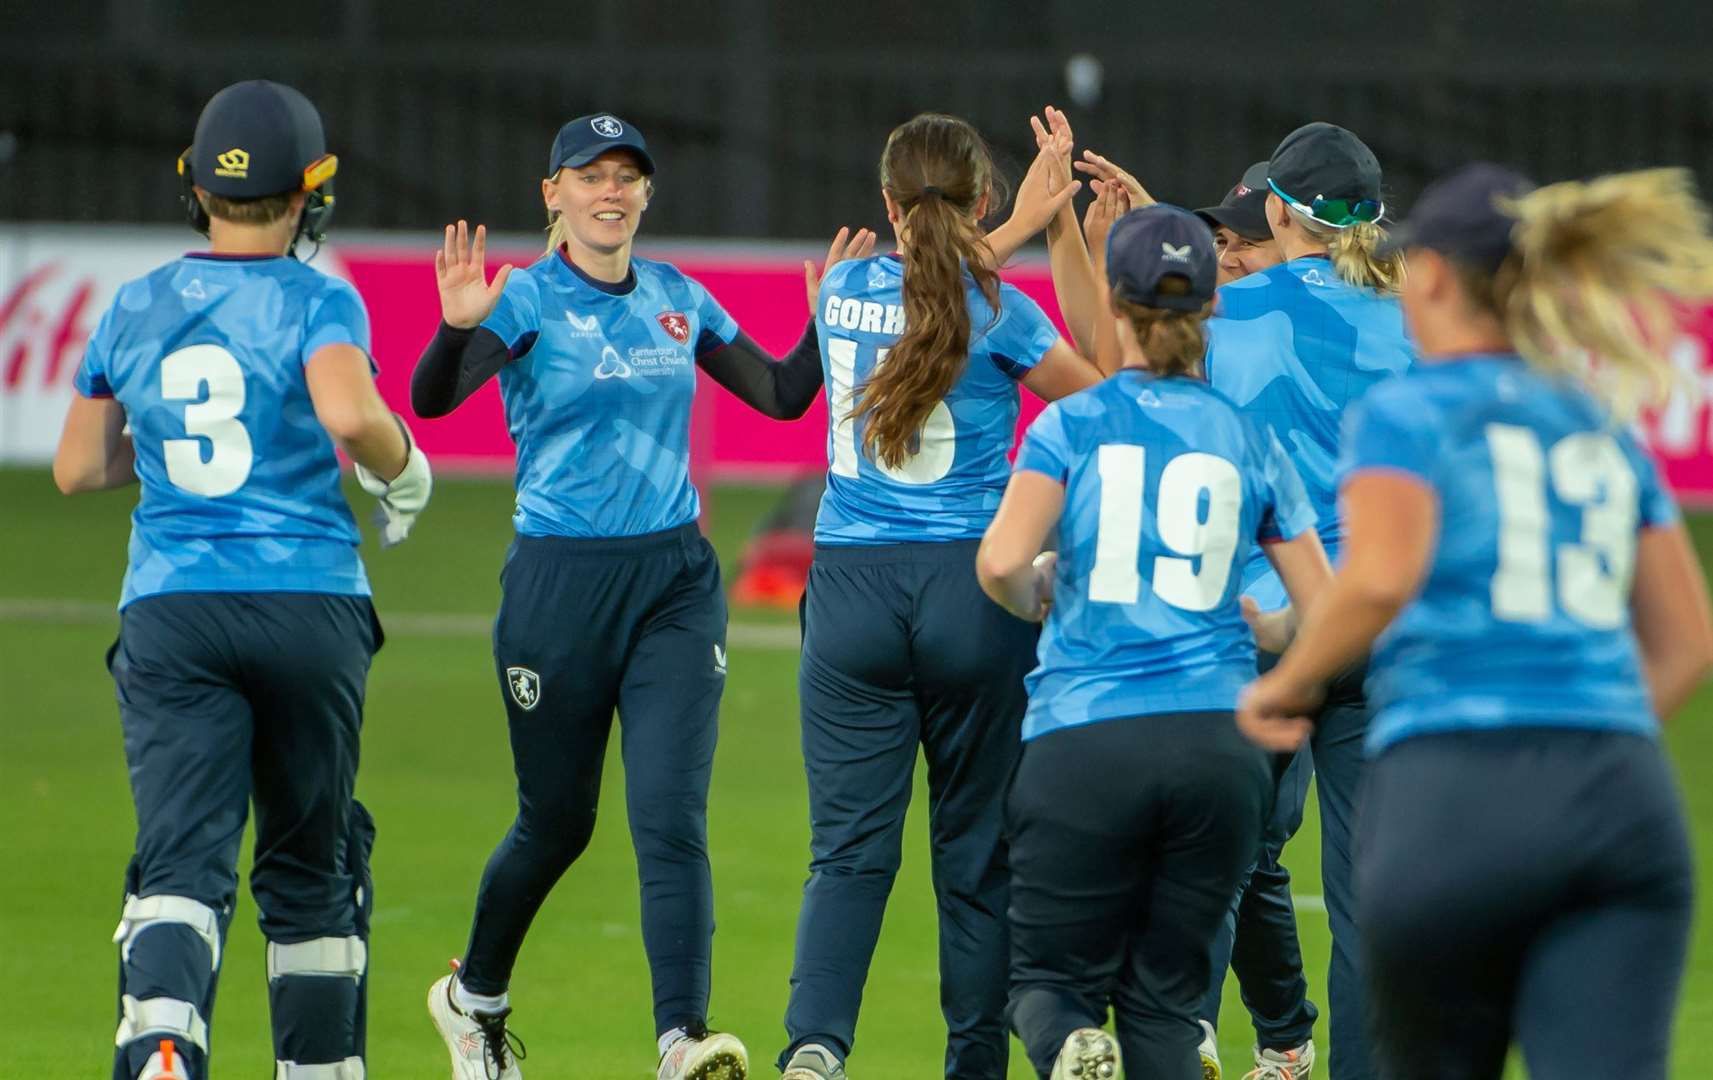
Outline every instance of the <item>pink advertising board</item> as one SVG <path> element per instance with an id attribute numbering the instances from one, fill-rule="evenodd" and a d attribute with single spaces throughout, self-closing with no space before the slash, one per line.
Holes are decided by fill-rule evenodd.
<path id="1" fill-rule="evenodd" d="M 437 322 L 438 306 L 430 253 L 421 250 L 349 247 L 339 249 L 343 269 L 365 298 L 371 317 L 375 357 L 382 369 L 381 391 L 397 407 L 407 407 L 410 370 Z M 823 398 L 798 422 L 780 423 L 756 414 L 702 376 L 693 436 L 701 468 L 720 476 L 791 476 L 808 469 L 825 469 L 826 408 Z M 808 316 L 801 262 L 785 257 L 721 256 L 673 251 L 660 254 L 707 287 L 750 336 L 777 355 L 789 350 L 801 336 Z M 510 469 L 514 450 L 506 430 L 497 389 L 491 384 L 451 417 L 416 424 L 425 449 L 438 461 L 475 468 Z M 1057 320 L 1057 308 L 1045 266 L 1008 271 L 1005 278 L 1037 300 Z M 538 255 L 526 249 L 489 252 L 490 271 L 508 261 L 525 265 Z M 1040 403 L 1024 393 L 1023 423 L 1039 412 Z"/>
<path id="2" fill-rule="evenodd" d="M 191 248 L 182 229 L 0 225 L 0 459 L 0 463 L 43 464 L 51 458 L 86 339 L 120 285 Z M 430 246 L 355 238 L 322 252 L 316 267 L 353 281 L 368 305 L 384 394 L 396 409 L 407 410 L 410 370 L 439 317 Z M 800 262 L 788 252 L 689 244 L 645 247 L 643 254 L 668 259 L 705 284 L 752 337 L 779 354 L 795 343 L 807 317 Z M 781 424 L 758 416 L 704 378 L 692 428 L 697 470 L 703 477 L 780 477 L 825 467 L 825 406 L 819 402 L 799 421 Z M 1691 318 L 1670 353 L 1682 383 L 1668 406 L 1643 418 L 1640 427 L 1679 496 L 1689 504 L 1713 504 L 1713 309 Z M 515 457 L 495 387 L 491 385 L 451 417 L 414 424 L 440 468 L 509 472 Z M 1005 274 L 1057 319 L 1057 308 L 1045 266 L 1037 262 Z M 489 264 L 532 261 L 539 249 L 520 247 L 492 252 Z M 1022 394 L 1024 424 L 1040 410 L 1039 402 Z"/>

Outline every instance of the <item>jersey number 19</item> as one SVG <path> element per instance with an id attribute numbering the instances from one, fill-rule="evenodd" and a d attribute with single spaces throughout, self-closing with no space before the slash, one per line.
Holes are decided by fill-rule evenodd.
<path id="1" fill-rule="evenodd" d="M 1151 576 L 1153 593 L 1173 607 L 1196 612 L 1213 610 L 1223 599 L 1234 563 L 1242 505 L 1242 482 L 1236 466 L 1225 458 L 1193 451 L 1173 457 L 1161 471 L 1155 516 L 1156 531 L 1163 544 L 1177 554 L 1156 556 Z M 1141 594 L 1139 559 L 1144 509 L 1145 447 L 1110 443 L 1098 448 L 1097 465 L 1101 486 L 1095 560 L 1089 582 L 1090 601 L 1133 605 Z M 1206 518 L 1199 514 L 1203 492 L 1208 497 Z"/>

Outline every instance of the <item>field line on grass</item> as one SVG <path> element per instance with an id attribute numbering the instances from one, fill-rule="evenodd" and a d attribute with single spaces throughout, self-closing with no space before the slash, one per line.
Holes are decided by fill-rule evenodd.
<path id="1" fill-rule="evenodd" d="M 116 609 L 110 604 L 51 599 L 2 598 L 0 602 L 0 622 L 40 622 L 76 625 L 111 623 L 116 620 Z M 389 614 L 382 611 L 382 623 L 387 635 L 439 637 L 486 636 L 492 631 L 493 616 L 466 613 L 402 612 Z M 728 647 L 795 651 L 799 646 L 799 628 L 788 624 L 752 623 L 737 621 L 728 625 Z"/>

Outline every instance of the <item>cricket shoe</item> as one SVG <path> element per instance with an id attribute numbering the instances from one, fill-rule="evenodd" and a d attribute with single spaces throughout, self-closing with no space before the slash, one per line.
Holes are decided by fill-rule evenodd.
<path id="1" fill-rule="evenodd" d="M 781 1080 L 847 1080 L 847 1075 L 839 1058 L 831 1049 L 821 1044 L 811 1043 L 799 1047 L 787 1064 Z"/>
<path id="2" fill-rule="evenodd" d="M 186 1070 L 183 1057 L 177 1053 L 175 1045 L 171 1039 L 165 1039 L 160 1042 L 160 1049 L 148 1058 L 138 1076 L 138 1080 L 189 1080 L 189 1074 Z"/>
<path id="3" fill-rule="evenodd" d="M 1071 1033 L 1067 1038 L 1054 1064 L 1049 1080 L 1122 1080 L 1123 1074 L 1122 1058 L 1116 1039 L 1110 1034 L 1098 1028 L 1082 1028 Z"/>
<path id="4" fill-rule="evenodd" d="M 452 973 L 434 982 L 429 989 L 427 1003 L 431 1017 L 449 1050 L 453 1080 L 523 1080 L 517 1061 L 527 1056 L 522 1040 L 507 1029 L 506 1019 L 511 1010 L 506 1008 L 494 1013 L 475 1012 L 467 1013 L 459 1008 L 452 996 L 458 965 L 454 960 Z"/>
<path id="5" fill-rule="evenodd" d="M 746 1080 L 749 1074 L 747 1052 L 741 1041 L 730 1033 L 709 1031 L 699 1026 L 682 1035 L 667 1048 L 659 1061 L 658 1080 Z"/>
<path id="6" fill-rule="evenodd" d="M 1245 1080 L 1309 1080 L 1315 1061 L 1315 1050 L 1312 1038 L 1300 1046 L 1289 1050 L 1256 1049 L 1255 1056 L 1256 1068 L 1245 1076 Z"/>
<path id="7" fill-rule="evenodd" d="M 1203 1038 L 1198 1048 L 1203 1080 L 1221 1080 L 1222 1070 L 1218 1054 L 1216 1031 L 1211 1023 L 1206 1020 L 1198 1021 L 1203 1032 Z"/>

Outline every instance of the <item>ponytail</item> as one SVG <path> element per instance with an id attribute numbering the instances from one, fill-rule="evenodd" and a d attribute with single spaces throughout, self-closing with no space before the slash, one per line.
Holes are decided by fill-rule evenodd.
<path id="1" fill-rule="evenodd" d="M 1146 358 L 1148 371 L 1160 377 L 1181 376 L 1203 377 L 1202 366 L 1207 347 L 1205 324 L 1212 311 L 1212 302 L 1198 311 L 1186 311 L 1145 306 L 1115 296 L 1111 299 L 1114 313 L 1129 323 Z"/>
<path id="2" fill-rule="evenodd" d="M 556 210 L 550 210 L 548 214 L 547 241 L 546 254 L 550 255 L 566 244 L 568 227 L 561 213 Z"/>
<path id="3" fill-rule="evenodd" d="M 1662 168 L 1549 185 L 1499 205 L 1518 221 L 1512 233 L 1513 252 L 1495 275 L 1459 267 L 1466 293 L 1501 319 L 1516 349 L 1530 364 L 1545 371 L 1580 378 L 1626 420 L 1640 404 L 1662 400 L 1675 377 L 1665 352 L 1681 326 L 1682 306 L 1713 300 L 1713 242 L 1708 208 L 1696 197 L 1690 172 L 1681 168 Z"/>
<path id="4" fill-rule="evenodd" d="M 865 383 L 852 416 L 866 418 L 862 445 L 870 458 L 889 468 L 901 468 L 916 454 L 923 425 L 965 370 L 973 330 L 966 293 L 965 272 L 972 276 L 996 319 L 1001 311 L 999 280 L 992 267 L 995 260 L 974 216 L 983 196 L 994 191 L 994 169 L 985 143 L 969 124 L 954 117 L 926 113 L 897 128 L 890 137 L 880 165 L 882 185 L 902 212 L 904 331 Z"/>
<path id="5" fill-rule="evenodd" d="M 1298 219 L 1308 237 L 1325 246 L 1338 276 L 1351 285 L 1372 289 L 1387 295 L 1395 295 L 1401 291 L 1405 273 L 1405 263 L 1401 251 L 1380 256 L 1376 251 L 1388 233 L 1376 223 L 1357 222 L 1345 227 L 1328 226 L 1303 213 Z"/>

